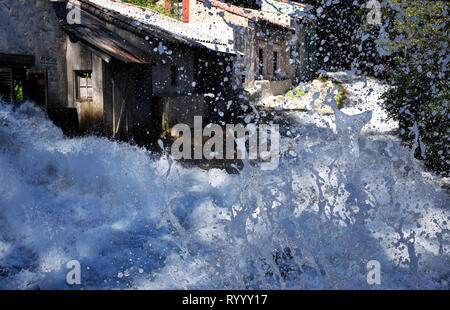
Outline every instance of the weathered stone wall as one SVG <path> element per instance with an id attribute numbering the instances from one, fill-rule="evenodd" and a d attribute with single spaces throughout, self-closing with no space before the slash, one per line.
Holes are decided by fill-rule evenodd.
<path id="1" fill-rule="evenodd" d="M 280 13 L 292 16 L 298 16 L 303 12 L 305 11 L 305 8 L 301 6 L 291 3 L 282 2 L 275 0 L 263 0 L 261 6 L 261 11 L 268 12 L 276 13 Z"/>
<path id="2" fill-rule="evenodd" d="M 255 74 L 254 78 L 257 79 L 262 78 L 259 74 L 259 55 L 258 51 L 261 47 L 263 51 L 263 72 L 262 79 L 272 80 L 277 79 L 293 79 L 295 76 L 295 66 L 291 51 L 292 47 L 290 41 L 295 34 L 291 33 L 271 27 L 267 27 L 263 25 L 256 24 L 255 34 L 256 32 L 254 47 L 255 48 L 253 62 L 254 62 Z M 273 58 L 275 50 L 278 54 L 278 60 L 277 62 L 278 72 L 274 73 Z"/>
<path id="3" fill-rule="evenodd" d="M 48 106 L 53 107 L 62 107 L 66 106 L 66 95 L 65 52 L 65 35 L 59 25 L 52 3 L 48 0 L 0 0 L 0 53 L 34 55 L 36 59 L 35 65 L 32 69 L 39 71 L 47 71 L 48 79 Z"/>
<path id="4" fill-rule="evenodd" d="M 76 107 L 75 97 L 74 76 L 74 70 L 92 71 L 92 51 L 85 46 L 85 45 L 78 42 L 72 43 L 67 36 L 67 57 L 66 59 L 68 76 L 67 77 L 68 84 L 67 97 L 67 107 Z M 93 75 L 94 80 L 98 78 L 97 74 Z"/>
<path id="5" fill-rule="evenodd" d="M 170 128 L 177 124 L 187 124 L 190 128 L 194 128 L 194 116 L 204 116 L 204 95 L 193 95 L 191 96 L 166 97 L 161 100 L 161 102 L 163 109 L 163 122 L 162 127 L 166 129 Z"/>
<path id="6" fill-rule="evenodd" d="M 222 23 L 226 23 L 231 24 L 237 26 L 241 26 L 248 27 L 248 21 L 245 17 L 239 16 L 215 7 L 209 7 L 206 3 L 193 0 L 189 0 L 189 23 L 200 24 Z"/>
<path id="7" fill-rule="evenodd" d="M 79 43 L 72 43 L 68 37 L 67 39 L 67 72 L 70 72 L 67 76 L 68 85 L 67 92 L 67 106 L 76 108 L 79 117 L 80 127 L 81 129 L 92 128 L 98 128 L 102 127 L 103 119 L 104 98 L 103 77 L 103 60 L 83 44 Z M 88 104 L 75 101 L 75 70 L 86 71 L 92 71 L 93 91 L 93 98 L 92 103 Z"/>
<path id="8" fill-rule="evenodd" d="M 267 26 L 263 24 L 251 21 L 248 18 L 231 13 L 196 0 L 189 0 L 189 23 L 201 25 L 202 29 L 207 29 L 209 33 L 233 43 L 234 48 L 243 53 L 244 57 L 238 60 L 236 67 L 239 68 L 239 72 L 234 78 L 242 82 L 242 77 L 245 76 L 245 85 L 249 85 L 256 79 L 260 79 L 258 67 L 258 48 L 264 49 L 264 64 L 262 78 L 267 80 L 282 79 L 294 79 L 296 72 L 295 63 L 295 59 L 293 59 L 290 41 L 294 35 L 302 36 L 302 32 L 295 34 L 291 33 L 287 30 L 282 30 L 275 26 Z M 279 22 L 286 24 L 290 24 L 290 16 L 277 13 L 264 12 L 263 14 Z M 278 72 L 274 74 L 273 61 L 274 50 L 278 53 Z M 301 44 L 301 38 L 297 41 Z"/>
<path id="9" fill-rule="evenodd" d="M 259 80 L 254 82 L 254 85 L 259 86 L 260 86 L 262 90 L 261 95 L 263 97 L 273 96 L 277 96 L 285 93 L 291 88 L 292 84 L 292 80 L 288 79 L 287 80 L 273 81 L 263 80 Z"/>
<path id="10" fill-rule="evenodd" d="M 194 74 L 194 70 L 193 66 L 194 62 L 194 56 L 192 52 L 180 50 L 174 52 L 174 59 L 171 61 L 159 61 L 154 63 L 152 71 L 153 91 L 153 96 L 163 97 L 172 96 L 189 95 L 195 93 Z M 175 83 L 172 83 L 171 77 L 173 68 L 175 71 Z"/>

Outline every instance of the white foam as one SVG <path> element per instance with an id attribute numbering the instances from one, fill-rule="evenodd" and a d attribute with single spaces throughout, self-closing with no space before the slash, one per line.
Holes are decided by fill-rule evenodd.
<path id="1" fill-rule="evenodd" d="M 329 128 L 311 125 L 299 128 L 310 133 L 302 139 L 290 140 L 297 156 L 285 155 L 276 171 L 266 171 L 247 165 L 241 174 L 231 175 L 217 169 L 206 172 L 198 168 L 184 168 L 164 157 L 155 156 L 140 148 L 98 137 L 66 138 L 39 110 L 28 103 L 13 111 L 11 106 L 0 103 L 0 288 L 70 288 L 65 281 L 67 260 L 78 259 L 82 266 L 82 285 L 74 288 L 239 288 L 370 288 L 366 282 L 366 262 L 377 259 L 382 265 L 382 288 L 447 288 L 448 266 L 448 197 L 431 178 L 423 179 L 419 166 L 413 164 L 407 150 L 397 142 L 352 138 L 359 151 L 340 158 L 348 149 Z M 407 253 L 413 239 L 415 253 Z M 409 262 L 418 257 L 417 269 Z M 273 256 L 277 250 L 281 259 L 274 261 Z M 292 257 L 282 253 L 289 247 Z M 345 165 L 352 160 L 352 171 Z"/>

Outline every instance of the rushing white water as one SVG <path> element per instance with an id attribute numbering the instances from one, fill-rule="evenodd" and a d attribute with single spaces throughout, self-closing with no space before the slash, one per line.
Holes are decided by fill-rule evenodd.
<path id="1" fill-rule="evenodd" d="M 423 178 L 408 151 L 398 143 L 362 139 L 358 140 L 361 127 L 370 119 L 370 115 L 349 116 L 342 113 L 337 124 L 337 136 L 331 131 L 325 134 L 290 140 L 291 150 L 285 153 L 277 170 L 263 171 L 247 164 L 240 174 L 231 175 L 220 169 L 185 168 L 167 158 L 150 154 L 143 149 L 97 137 L 65 138 L 40 110 L 27 103 L 13 111 L 11 106 L 0 103 L 0 288 L 148 288 L 152 289 L 183 288 L 193 289 L 292 288 L 435 288 L 448 289 L 449 268 L 449 203 L 447 194 L 436 184 Z M 82 285 L 66 285 L 66 263 L 73 259 L 80 261 L 82 268 Z M 381 285 L 368 285 L 366 263 L 377 259 L 381 265 Z"/>

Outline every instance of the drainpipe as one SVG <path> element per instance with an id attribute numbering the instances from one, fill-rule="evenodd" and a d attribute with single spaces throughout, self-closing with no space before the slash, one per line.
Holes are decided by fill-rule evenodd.
<path id="1" fill-rule="evenodd" d="M 189 4 L 190 0 L 182 0 L 182 9 L 183 17 L 182 19 L 183 23 L 189 23 Z"/>
<path id="2" fill-rule="evenodd" d="M 171 1 L 169 0 L 165 0 L 164 5 L 165 3 L 165 8 L 166 12 L 170 13 L 171 11 Z"/>

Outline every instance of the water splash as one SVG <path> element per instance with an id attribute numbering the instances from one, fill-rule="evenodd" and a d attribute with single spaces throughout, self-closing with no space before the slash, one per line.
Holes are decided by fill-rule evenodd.
<path id="1" fill-rule="evenodd" d="M 366 262 L 377 259 L 382 265 L 382 284 L 376 288 L 448 288 L 449 245 L 448 226 L 448 195 L 435 184 L 423 178 L 402 146 L 391 142 L 361 140 L 358 133 L 370 117 L 370 112 L 352 116 L 336 111 L 336 135 L 333 140 L 317 137 L 315 143 L 308 144 L 301 140 L 291 140 L 296 154 L 284 153 L 277 171 L 263 171 L 245 162 L 243 172 L 237 176 L 218 169 L 183 168 L 167 156 L 157 157 L 140 148 L 96 137 L 68 139 L 38 109 L 27 103 L 14 110 L 1 102 L 0 112 L 0 288 L 71 288 L 65 282 L 65 262 L 78 259 L 83 267 L 82 284 L 83 288 L 202 288 L 207 289 L 246 288 L 287 289 L 312 288 L 372 288 L 366 281 Z"/>

